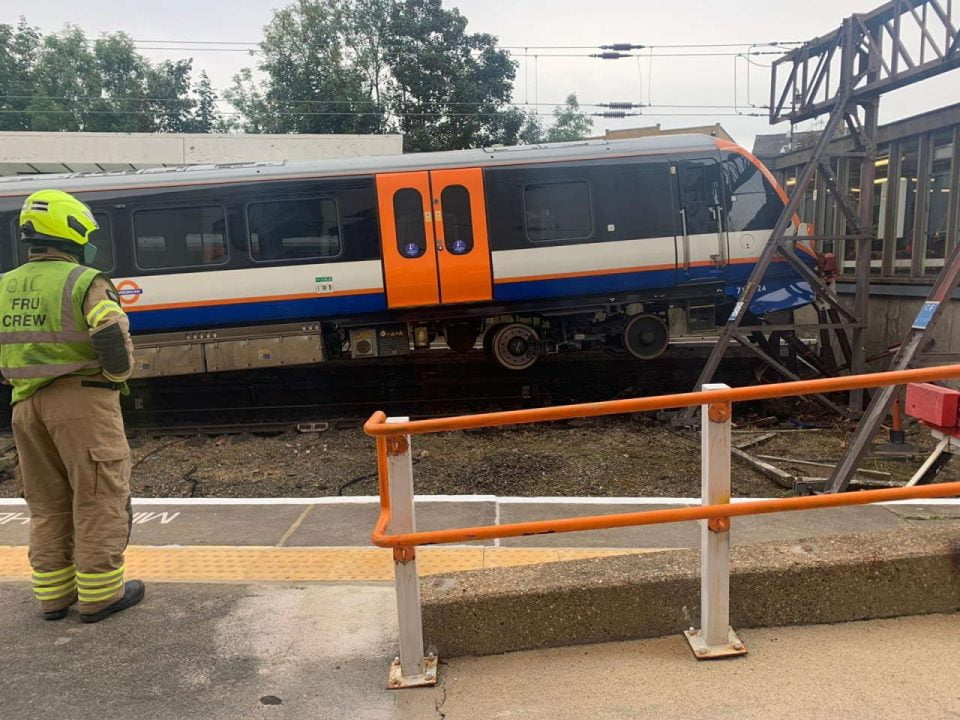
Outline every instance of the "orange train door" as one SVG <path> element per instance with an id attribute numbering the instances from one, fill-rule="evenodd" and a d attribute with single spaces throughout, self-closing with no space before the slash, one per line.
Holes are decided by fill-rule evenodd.
<path id="1" fill-rule="evenodd" d="M 395 308 L 454 303 L 476 302 L 492 299 L 491 265 L 481 169 L 465 169 L 385 174 L 376 176 L 380 215 L 382 247 L 388 307 Z"/>

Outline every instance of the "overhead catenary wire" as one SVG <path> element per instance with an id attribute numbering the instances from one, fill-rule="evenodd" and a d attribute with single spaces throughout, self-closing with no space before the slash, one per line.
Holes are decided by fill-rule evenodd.
<path id="1" fill-rule="evenodd" d="M 28 109 L 0 109 L 0 114 L 48 114 L 93 115 L 144 115 L 151 114 L 151 110 L 85 110 L 63 109 Z M 767 117 L 767 113 L 733 112 L 658 112 L 646 113 L 641 116 L 648 117 Z M 442 112 L 395 112 L 395 117 L 499 117 L 502 112 L 458 112 L 454 113 Z M 292 116 L 299 117 L 322 116 L 364 116 L 381 117 L 382 113 L 357 111 L 301 112 L 277 111 L 270 114 L 274 116 Z M 241 111 L 218 114 L 225 117 L 240 117 L 244 115 Z M 534 112 L 529 114 L 539 116 L 552 116 L 551 113 Z"/>
<path id="2" fill-rule="evenodd" d="M 805 41 L 767 41 L 763 42 L 699 43 L 663 44 L 664 43 L 636 45 L 637 49 L 658 48 L 732 47 L 755 46 L 774 46 L 801 45 Z M 145 39 L 133 39 L 134 43 L 197 45 L 236 45 L 259 46 L 262 41 L 191 40 L 177 40 L 165 39 L 161 40 Z M 529 44 L 527 45 L 497 45 L 497 49 L 600 49 L 608 47 L 614 49 L 613 45 L 606 46 L 602 44 L 590 45 L 541 45 Z M 631 43 L 622 43 L 626 45 Z"/>
<path id="3" fill-rule="evenodd" d="M 471 117 L 495 117 L 510 107 L 535 117 L 549 116 L 553 113 L 539 111 L 544 107 L 563 107 L 566 101 L 539 102 L 539 58 L 602 59 L 605 53 L 564 53 L 555 51 L 615 49 L 605 55 L 611 59 L 635 57 L 637 63 L 639 102 L 619 104 L 580 102 L 585 114 L 614 120 L 637 115 L 656 117 L 766 117 L 766 113 L 750 111 L 768 107 L 750 102 L 748 68 L 746 112 L 737 95 L 737 73 L 735 68 L 733 104 L 652 104 L 652 71 L 654 58 L 704 58 L 733 57 L 735 65 L 741 57 L 752 66 L 768 68 L 753 57 L 763 55 L 778 55 L 803 42 L 785 41 L 705 43 L 668 43 L 650 44 L 616 43 L 601 45 L 496 45 L 499 50 L 523 50 L 510 56 L 524 61 L 524 102 L 482 107 L 483 103 L 459 101 L 416 103 L 409 111 L 381 104 L 373 100 L 313 99 L 292 99 L 275 102 L 276 116 L 389 116 L 394 118 Z M 175 98 L 139 97 L 102 97 L 0 95 L 0 106 L 7 100 L 38 100 L 102 103 L 97 109 L 57 108 L 2 108 L 0 114 L 122 115 L 149 115 L 165 111 L 162 107 L 131 107 L 137 103 L 152 104 L 192 104 L 196 102 L 196 93 L 191 93 Z M 251 54 L 259 51 L 263 42 L 242 40 L 178 40 L 132 39 L 135 49 L 142 52 L 163 51 L 188 52 L 195 50 L 240 51 Z M 229 118 L 245 117 L 243 112 L 227 110 L 233 104 L 222 96 L 215 100 L 218 117 Z M 529 58 L 534 62 L 533 103 L 529 100 Z M 641 60 L 649 59 L 645 89 Z M 642 112 L 625 113 L 626 106 L 642 108 Z M 590 108 L 609 108 L 599 112 L 590 112 Z M 461 108 L 463 112 L 448 112 L 452 108 Z M 410 47 L 422 47 L 422 42 L 415 42 Z M 627 49 L 639 50 L 634 53 L 621 51 Z M 98 40 L 87 40 L 89 46 Z"/>
<path id="4" fill-rule="evenodd" d="M 66 100 L 78 102 L 128 102 L 181 103 L 191 99 L 187 97 L 165 97 L 137 96 L 119 97 L 60 95 L 9 95 L 0 95 L 0 100 L 9 99 L 44 100 Z M 671 103 L 659 103 L 655 105 L 632 101 L 614 101 L 612 102 L 577 102 L 582 107 L 596 107 L 623 110 L 642 108 L 730 109 L 738 106 L 729 104 Z M 318 99 L 305 99 L 295 99 L 277 100 L 272 102 L 281 105 L 354 105 L 366 107 L 374 106 L 385 107 L 372 100 Z M 417 106 L 458 106 L 475 107 L 486 103 L 481 102 L 459 101 L 436 101 L 425 103 L 416 103 Z M 565 105 L 566 100 L 553 102 L 505 103 L 509 107 L 561 107 Z M 44 112 L 44 108 L 37 108 L 37 112 Z M 230 102 L 221 99 L 217 102 Z"/>
<path id="5" fill-rule="evenodd" d="M 202 52 L 241 52 L 251 54 L 260 54 L 259 50 L 244 48 L 221 48 L 174 46 L 145 46 L 135 45 L 134 49 L 142 52 L 153 51 Z M 632 53 L 609 52 L 595 53 L 551 53 L 536 53 L 532 57 L 560 59 L 607 59 L 611 60 L 629 58 L 639 56 Z M 662 58 L 731 57 L 742 53 L 723 51 L 721 52 L 665 52 L 655 53 L 655 57 Z M 783 51 L 772 51 L 758 50 L 748 52 L 752 55 L 782 55 Z M 525 58 L 530 55 L 524 53 L 510 53 L 512 58 Z M 646 57 L 645 53 L 639 57 Z"/>
<path id="6" fill-rule="evenodd" d="M 702 43 L 657 43 L 653 44 L 621 43 L 590 45 L 496 45 L 494 49 L 509 51 L 523 49 L 524 53 L 510 53 L 514 57 L 529 57 L 531 49 L 538 51 L 533 56 L 553 58 L 581 58 L 600 57 L 606 59 L 637 56 L 628 52 L 622 52 L 620 48 L 629 48 L 651 52 L 659 50 L 683 50 L 721 48 L 758 48 L 762 47 L 777 48 L 772 50 L 753 50 L 750 54 L 781 54 L 795 46 L 801 45 L 803 41 L 765 41 L 760 42 Z M 240 40 L 236 41 L 218 40 L 131 39 L 135 49 L 142 51 L 215 52 L 239 52 L 254 54 L 262 52 L 262 41 Z M 738 54 L 734 52 L 725 52 L 677 53 L 657 53 L 659 57 L 688 57 L 695 56 L 712 57 Z M 401 43 L 387 43 L 383 46 L 396 48 L 411 47 L 420 48 L 422 42 Z M 541 51 L 576 50 L 599 50 L 610 49 L 607 53 L 562 53 Z M 86 45 L 95 45 L 99 40 L 87 38 Z"/>

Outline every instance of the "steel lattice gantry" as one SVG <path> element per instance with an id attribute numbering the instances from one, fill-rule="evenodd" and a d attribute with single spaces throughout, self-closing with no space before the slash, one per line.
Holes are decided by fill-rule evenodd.
<path id="1" fill-rule="evenodd" d="M 893 0 L 873 10 L 846 18 L 837 30 L 814 39 L 776 60 L 771 71 L 770 124 L 786 121 L 794 123 L 830 114 L 807 163 L 799 174 L 796 185 L 697 382 L 697 388 L 710 381 L 731 342 L 736 342 L 753 351 L 782 375 L 795 380 L 798 376 L 771 355 L 771 343 L 752 343 L 774 328 L 768 325 L 743 325 L 752 301 L 772 260 L 778 257 L 789 263 L 814 289 L 821 321 L 813 325 L 793 325 L 792 330 L 819 329 L 823 338 L 830 329 L 836 333 L 850 373 L 863 373 L 865 365 L 864 333 L 868 309 L 870 256 L 873 234 L 873 200 L 879 99 L 884 93 L 960 67 L 960 14 L 951 0 Z M 831 285 L 799 259 L 794 248 L 798 239 L 792 225 L 807 187 L 819 171 L 847 226 L 845 237 L 856 242 L 856 293 L 852 309 L 841 303 Z M 844 156 L 861 158 L 859 208 L 839 186 L 831 165 L 830 142 L 845 129 L 852 139 L 855 151 Z M 820 399 L 828 406 L 846 415 L 859 413 L 863 406 L 862 391 L 853 391 L 846 409 L 825 398 Z M 820 374 L 830 369 L 808 357 L 799 358 Z M 833 238 L 813 236 L 804 239 L 814 241 Z M 693 415 L 688 412 L 683 420 L 689 422 Z M 909 363 L 911 358 L 900 358 L 900 363 Z M 774 349 L 779 353 L 779 335 Z M 929 332 L 932 322 L 922 332 Z"/>

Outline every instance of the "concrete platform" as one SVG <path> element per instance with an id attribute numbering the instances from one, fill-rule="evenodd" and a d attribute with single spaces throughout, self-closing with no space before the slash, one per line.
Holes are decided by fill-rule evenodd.
<path id="1" fill-rule="evenodd" d="M 0 683 L 0 717 L 12 720 L 119 717 L 230 720 L 245 718 L 403 720 L 642 718 L 956 718 L 960 713 L 954 658 L 960 653 L 960 616 L 952 614 L 826 626 L 752 629 L 752 625 L 861 617 L 865 608 L 875 615 L 960 608 L 960 559 L 936 549 L 960 537 L 960 505 L 946 501 L 776 515 L 734 520 L 734 568 L 749 570 L 734 581 L 735 623 L 751 654 L 743 658 L 706 665 L 695 661 L 679 630 L 696 621 L 696 524 L 519 539 L 509 542 L 418 551 L 422 574 L 474 568 L 477 572 L 436 576 L 423 582 L 427 639 L 442 646 L 439 686 L 402 692 L 385 690 L 388 664 L 398 650 L 390 552 L 365 546 L 378 509 L 374 498 L 288 501 L 137 501 L 133 540 L 128 556 L 129 573 L 150 578 L 145 603 L 96 626 L 81 625 L 73 612 L 64 622 L 43 623 L 30 594 L 25 548 L 28 520 L 24 506 L 0 501 L 0 634 L 4 646 Z M 435 528 L 695 504 L 691 499 L 580 499 L 424 498 L 420 506 L 420 527 Z M 640 624 L 662 638 L 457 659 L 451 654 L 495 652 L 518 640 L 546 645 L 590 640 L 569 630 L 580 626 L 605 641 Z M 507 577 L 526 594 L 500 592 L 494 604 L 476 604 L 476 594 L 448 617 L 448 628 L 437 624 L 437 597 L 455 595 L 472 582 Z M 836 534 L 853 528 L 870 530 L 875 540 L 844 545 L 825 566 L 816 548 L 837 546 Z M 643 595 L 622 579 L 652 577 L 643 568 L 658 568 Z M 847 614 L 827 612 L 833 591 Z M 844 553 L 858 555 L 859 570 L 842 561 Z M 749 544 L 773 537 L 786 541 L 778 546 Z M 483 632 L 476 637 L 456 629 L 457 622 Z M 600 559 L 544 565 L 591 555 Z M 531 563 L 535 568 L 481 569 Z"/>
<path id="2" fill-rule="evenodd" d="M 492 654 L 517 650 L 661 636 L 700 626 L 700 555 L 698 550 L 675 550 L 514 568 L 487 569 L 432 577 L 420 583 L 425 640 L 435 645 L 441 657 Z M 960 610 L 960 519 L 914 525 L 894 530 L 810 538 L 799 541 L 736 546 L 730 558 L 730 621 L 735 629 L 778 625 L 834 622 Z"/>
<path id="3" fill-rule="evenodd" d="M 378 501 L 375 497 L 305 499 L 135 499 L 132 545 L 178 545 L 312 547 L 366 547 L 378 514 Z M 645 498 L 518 498 L 487 496 L 418 496 L 417 503 L 418 529 L 429 530 L 687 506 L 700 503 L 696 499 Z M 733 544 L 745 544 L 841 534 L 857 530 L 865 532 L 897 529 L 940 517 L 960 517 L 960 500 L 906 504 L 889 504 L 737 518 L 734 523 Z M 699 547 L 699 528 L 695 522 L 688 523 L 486 541 L 476 544 L 520 548 L 672 548 Z M 27 543 L 29 517 L 23 501 L 0 499 L 0 545 L 23 545 Z"/>
<path id="4" fill-rule="evenodd" d="M 960 654 L 960 615 L 943 615 L 821 626 L 745 630 L 740 634 L 751 650 L 747 657 L 708 664 L 693 661 L 683 636 L 443 661 L 438 687 L 396 692 L 385 690 L 386 669 L 396 650 L 392 587 L 365 585 L 150 584 L 143 604 L 98 625 L 81 625 L 74 614 L 56 624 L 39 621 L 26 583 L 0 583 L 0 633 L 5 647 L 0 683 L 0 717 L 11 720 L 134 718 L 141 720 L 434 720 L 487 720 L 498 717 L 531 720 L 738 718 L 744 720 L 776 718 L 869 720 L 905 717 L 945 720 L 960 714 L 955 658 Z"/>

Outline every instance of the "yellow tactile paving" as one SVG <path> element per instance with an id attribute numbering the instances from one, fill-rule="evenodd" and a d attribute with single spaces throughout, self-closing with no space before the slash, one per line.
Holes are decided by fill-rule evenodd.
<path id="1" fill-rule="evenodd" d="M 491 552 L 484 557 L 484 567 L 503 567 L 558 562 L 557 550 L 548 548 L 537 548 L 533 549 L 521 548 L 490 548 Z"/>
<path id="2" fill-rule="evenodd" d="M 380 548 L 334 547 L 306 548 L 189 546 L 181 547 L 132 546 L 126 552 L 127 575 L 157 581 L 208 582 L 283 581 L 391 581 L 393 577 L 392 551 Z M 503 548 L 503 547 L 423 548 L 416 551 L 420 576 L 490 567 L 504 567 L 648 552 L 656 550 L 602 549 Z M 28 579 L 31 573 L 24 546 L 0 546 L 0 579 Z"/>

